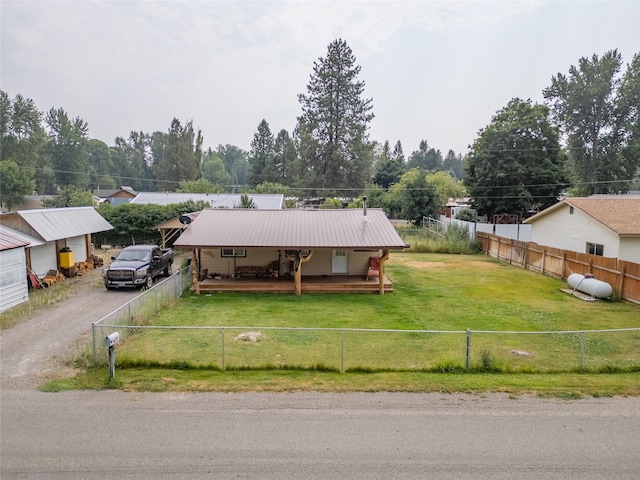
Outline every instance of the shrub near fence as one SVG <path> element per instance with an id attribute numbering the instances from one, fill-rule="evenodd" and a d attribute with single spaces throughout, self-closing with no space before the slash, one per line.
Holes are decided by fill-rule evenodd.
<path id="1" fill-rule="evenodd" d="M 640 264 L 617 259 L 564 250 L 540 245 L 533 242 L 522 242 L 484 233 L 478 231 L 477 238 L 484 253 L 495 258 L 523 268 L 546 274 L 556 278 L 565 279 L 572 273 L 586 274 L 591 273 L 599 280 L 609 283 L 622 299 L 640 304 Z"/>

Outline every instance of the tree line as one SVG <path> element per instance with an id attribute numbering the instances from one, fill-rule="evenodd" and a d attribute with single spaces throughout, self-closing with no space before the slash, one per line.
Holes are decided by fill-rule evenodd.
<path id="1" fill-rule="evenodd" d="M 117 137 L 113 146 L 88 137 L 88 124 L 78 117 L 70 118 L 64 110 L 53 108 L 43 115 L 30 100 L 18 95 L 13 99 L 0 91 L 2 203 L 10 209 L 25 193 L 60 194 L 69 205 L 75 193 L 99 188 L 110 189 L 126 184 L 139 191 L 179 191 L 200 193 L 222 191 L 277 193 L 300 197 L 321 197 L 326 206 L 357 205 L 365 193 L 371 205 L 382 207 L 391 215 L 417 222 L 425 215 L 434 215 L 449 197 L 469 195 L 478 214 L 512 213 L 522 216 L 555 203 L 561 194 L 623 193 L 630 189 L 640 166 L 640 139 L 638 121 L 640 98 L 640 53 L 624 69 L 621 54 L 615 50 L 582 59 L 565 74 L 557 73 L 543 92 L 545 104 L 534 104 L 530 100 L 512 99 L 479 133 L 465 157 L 451 150 L 444 156 L 422 139 L 417 149 L 405 158 L 401 142 L 379 142 L 369 139 L 369 126 L 374 117 L 372 99 L 365 96 L 365 82 L 359 78 L 361 70 L 352 51 L 343 39 L 330 42 L 326 56 L 315 61 L 305 93 L 297 95 L 302 110 L 291 133 L 283 129 L 274 134 L 265 118 L 259 122 L 248 152 L 228 144 L 204 150 L 202 132 L 194 130 L 192 120 L 184 123 L 174 118 L 167 132 L 131 132 L 127 138 Z"/>

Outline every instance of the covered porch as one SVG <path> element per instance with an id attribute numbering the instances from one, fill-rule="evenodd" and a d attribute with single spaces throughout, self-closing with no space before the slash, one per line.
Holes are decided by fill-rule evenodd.
<path id="1" fill-rule="evenodd" d="M 295 293 L 295 283 L 293 277 L 262 278 L 230 277 L 223 278 L 206 278 L 195 283 L 193 289 L 198 294 L 216 292 L 258 292 L 281 293 Z M 363 275 L 324 275 L 320 276 L 303 276 L 299 285 L 302 293 L 380 293 L 379 278 L 366 279 Z M 384 293 L 393 292 L 392 282 L 385 276 L 383 282 Z"/>

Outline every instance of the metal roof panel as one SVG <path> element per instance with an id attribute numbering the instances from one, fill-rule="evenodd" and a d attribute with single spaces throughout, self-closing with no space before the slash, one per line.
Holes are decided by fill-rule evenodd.
<path id="1" fill-rule="evenodd" d="M 42 245 L 46 242 L 6 226 L 0 224 L 0 250 L 5 250 L 27 246 L 32 247 Z"/>
<path id="2" fill-rule="evenodd" d="M 381 209 L 369 209 L 366 222 L 360 209 L 275 210 L 235 209 L 206 209 L 188 226 L 173 245 L 179 248 L 220 248 L 224 247 L 304 249 L 309 248 L 381 248 L 402 249 L 406 245 Z"/>
<path id="3" fill-rule="evenodd" d="M 230 209 L 237 208 L 241 203 L 241 194 L 224 193 L 218 194 L 211 193 L 205 194 L 194 193 L 152 192 L 142 192 L 132 199 L 130 203 L 139 204 L 148 204 L 165 205 L 182 203 L 190 200 L 196 202 L 203 201 L 209 204 L 213 208 L 226 208 Z M 281 209 L 284 205 L 284 196 L 281 194 L 248 194 L 258 209 Z"/>
<path id="4" fill-rule="evenodd" d="M 30 227 L 42 237 L 45 241 L 51 241 L 83 235 L 114 229 L 113 226 L 106 220 L 92 207 L 68 207 L 64 208 L 26 210 L 17 212 Z"/>

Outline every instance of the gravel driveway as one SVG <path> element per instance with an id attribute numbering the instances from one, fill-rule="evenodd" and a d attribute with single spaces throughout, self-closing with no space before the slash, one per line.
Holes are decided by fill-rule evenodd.
<path id="1" fill-rule="evenodd" d="M 101 269 L 89 270 L 83 276 L 64 280 L 70 286 L 70 295 L 68 299 L 53 306 L 38 311 L 11 328 L 0 331 L 0 389 L 15 389 L 36 388 L 41 384 L 51 379 L 73 375 L 76 371 L 68 365 L 68 360 L 76 354 L 78 346 L 91 338 L 91 323 L 102 318 L 112 311 L 139 295 L 141 291 L 125 289 L 107 292 L 101 281 Z"/>

